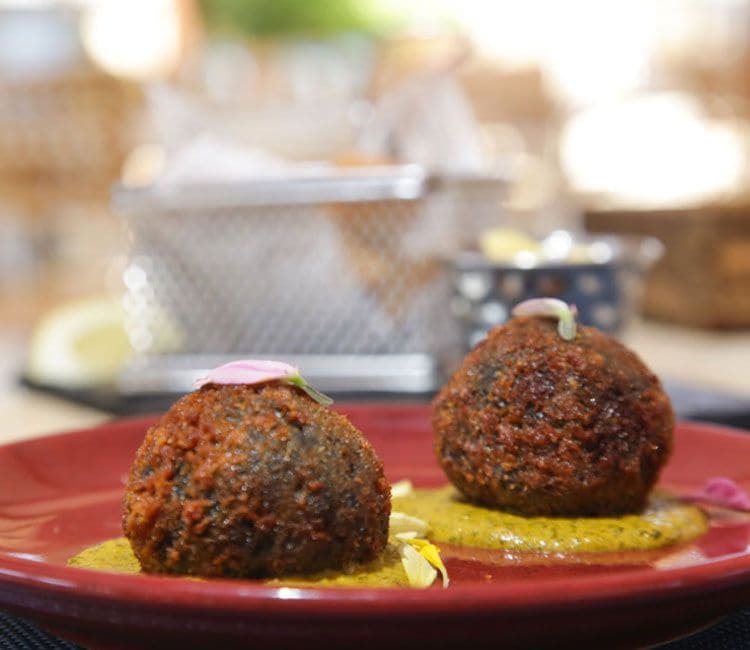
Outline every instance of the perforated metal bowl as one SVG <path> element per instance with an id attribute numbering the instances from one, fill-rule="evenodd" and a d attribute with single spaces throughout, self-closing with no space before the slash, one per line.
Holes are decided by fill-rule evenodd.
<path id="1" fill-rule="evenodd" d="M 555 297 L 577 306 L 580 322 L 614 333 L 619 332 L 637 308 L 645 273 L 662 254 L 663 248 L 657 239 L 608 235 L 594 236 L 566 233 L 571 244 L 590 251 L 589 260 L 581 262 L 538 260 L 522 255 L 515 260 L 504 263 L 493 262 L 477 251 L 463 251 L 451 260 L 452 288 L 451 312 L 462 325 L 464 350 L 468 350 L 483 338 L 491 328 L 506 321 L 516 303 L 535 297 Z"/>

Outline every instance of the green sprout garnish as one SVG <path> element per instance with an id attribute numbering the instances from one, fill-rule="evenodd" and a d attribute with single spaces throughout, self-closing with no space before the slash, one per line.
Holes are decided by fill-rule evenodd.
<path id="1" fill-rule="evenodd" d="M 333 404 L 333 399 L 315 388 L 306 381 L 300 374 L 297 374 L 286 377 L 285 380 L 299 387 L 313 399 L 322 405 L 329 406 Z"/>

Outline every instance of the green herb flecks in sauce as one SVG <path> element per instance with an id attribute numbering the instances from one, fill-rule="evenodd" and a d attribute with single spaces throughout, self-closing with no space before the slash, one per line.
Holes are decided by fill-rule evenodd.
<path id="1" fill-rule="evenodd" d="M 430 490 L 416 490 L 410 495 L 393 499 L 393 508 L 429 522 L 431 540 L 455 545 L 497 549 L 548 553 L 553 552 L 608 552 L 653 549 L 688 541 L 704 533 L 708 527 L 706 518 L 699 509 L 662 494 L 653 495 L 644 513 L 618 517 L 580 518 L 525 517 L 470 504 L 464 501 L 452 485 L 441 488 Z"/>

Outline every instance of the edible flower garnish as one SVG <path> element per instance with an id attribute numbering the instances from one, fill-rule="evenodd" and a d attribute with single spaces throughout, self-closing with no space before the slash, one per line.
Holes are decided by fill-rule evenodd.
<path id="1" fill-rule="evenodd" d="M 425 539 L 416 537 L 416 533 L 410 532 L 395 534 L 397 541 L 402 564 L 410 586 L 418 588 L 425 588 L 432 585 L 439 571 L 442 577 L 443 588 L 447 588 L 450 583 L 446 568 L 440 556 L 439 548 Z"/>
<path id="2" fill-rule="evenodd" d="M 394 510 L 390 515 L 389 526 L 389 533 L 397 544 L 400 558 L 410 586 L 417 588 L 425 588 L 431 586 L 437 576 L 439 571 L 442 576 L 443 588 L 449 587 L 449 579 L 446 568 L 440 556 L 440 551 L 438 547 L 420 536 L 426 534 L 429 529 L 428 523 L 418 518 Z"/>
<path id="3" fill-rule="evenodd" d="M 417 550 L 421 556 L 429 562 L 431 566 L 438 570 L 441 574 L 444 589 L 449 586 L 449 578 L 445 567 L 440 556 L 440 551 L 438 547 L 426 540 L 418 538 L 411 538 L 404 541 Z"/>
<path id="4" fill-rule="evenodd" d="M 429 525 L 425 521 L 398 511 L 392 511 L 389 520 L 389 531 L 391 535 L 395 535 L 412 532 L 416 535 L 419 534 L 423 535 L 427 533 L 429 529 Z"/>
<path id="5" fill-rule="evenodd" d="M 715 477 L 707 480 L 702 489 L 688 496 L 690 500 L 702 502 L 712 505 L 735 510 L 746 511 L 750 511 L 750 495 L 732 480 L 726 477 Z"/>
<path id="6" fill-rule="evenodd" d="M 553 317 L 558 319 L 557 331 L 562 338 L 566 340 L 571 341 L 575 339 L 577 330 L 576 318 L 577 314 L 577 309 L 575 305 L 569 305 L 562 300 L 551 298 L 537 298 L 524 301 L 516 305 L 512 311 L 512 316 L 530 316 Z"/>
<path id="7" fill-rule="evenodd" d="M 267 360 L 238 360 L 223 365 L 209 371 L 207 375 L 197 379 L 194 384 L 197 389 L 209 383 L 220 384 L 240 384 L 251 385 L 276 380 L 284 381 L 297 386 L 307 393 L 312 399 L 325 406 L 331 405 L 333 400 L 313 387 L 301 376 L 298 368 L 282 362 Z"/>
<path id="8" fill-rule="evenodd" d="M 402 564 L 410 586 L 417 588 L 426 588 L 432 585 L 438 573 L 436 569 L 411 545 L 404 541 L 399 544 L 399 552 Z"/>
<path id="9" fill-rule="evenodd" d="M 391 498 L 401 498 L 410 495 L 413 491 L 413 485 L 411 481 L 407 479 L 404 479 L 395 483 L 391 487 Z"/>

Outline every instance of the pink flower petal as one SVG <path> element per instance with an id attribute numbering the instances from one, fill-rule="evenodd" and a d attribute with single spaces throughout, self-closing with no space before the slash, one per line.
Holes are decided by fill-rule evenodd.
<path id="1" fill-rule="evenodd" d="M 212 383 L 219 384 L 243 384 L 250 385 L 299 375 L 299 370 L 295 367 L 282 362 L 267 360 L 238 360 L 220 366 L 210 371 L 206 376 L 198 378 L 195 382 L 195 387 L 199 388 L 206 384 Z"/>
<path id="2" fill-rule="evenodd" d="M 750 511 L 750 495 L 732 480 L 726 477 L 715 477 L 708 480 L 701 490 L 689 496 L 692 500 L 704 502 L 721 507 L 744 511 Z"/>
<path id="3" fill-rule="evenodd" d="M 570 309 L 567 303 L 561 300 L 553 298 L 532 298 L 519 303 L 513 307 L 512 312 L 513 316 L 542 316 L 557 317 L 562 313 Z"/>

